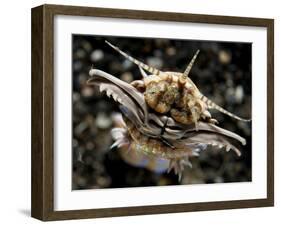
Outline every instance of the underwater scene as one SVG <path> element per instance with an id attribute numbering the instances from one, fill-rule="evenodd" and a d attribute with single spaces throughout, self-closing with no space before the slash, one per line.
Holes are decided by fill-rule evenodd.
<path id="1" fill-rule="evenodd" d="M 85 189 L 118 188 L 177 185 L 242 182 L 251 181 L 252 169 L 251 123 L 252 45 L 248 43 L 190 40 L 173 40 L 169 39 L 99 36 L 72 34 L 72 41 L 72 186 L 73 190 Z"/>

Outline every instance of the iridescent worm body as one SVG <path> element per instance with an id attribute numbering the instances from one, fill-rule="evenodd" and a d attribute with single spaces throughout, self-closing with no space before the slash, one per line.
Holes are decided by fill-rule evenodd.
<path id="1" fill-rule="evenodd" d="M 180 179 L 185 165 L 192 167 L 190 160 L 189 162 L 190 157 L 195 157 L 199 156 L 200 152 L 205 150 L 209 146 L 216 147 L 219 149 L 224 149 L 228 152 L 231 149 L 235 151 L 238 156 L 241 155 L 240 151 L 228 141 L 226 137 L 221 136 L 218 132 L 223 133 L 223 131 L 219 131 L 218 127 L 213 130 L 210 134 L 203 132 L 190 134 L 187 138 L 183 138 L 182 140 L 172 141 L 172 146 L 168 145 L 160 139 L 150 137 L 140 132 L 135 124 L 128 119 L 129 118 L 124 117 L 124 122 L 122 119 L 122 126 L 113 129 L 111 133 L 113 138 L 115 141 L 112 147 L 119 147 L 117 148 L 126 147 L 130 151 L 146 155 L 148 158 L 152 158 L 169 160 L 169 166 L 168 171 L 173 169 Z M 235 138 L 245 145 L 245 140 L 240 137 Z M 230 137 L 234 138 L 235 134 L 229 133 Z M 203 129 L 199 126 L 201 131 Z"/>
<path id="2" fill-rule="evenodd" d="M 200 151 L 205 149 L 207 145 L 201 144 L 197 145 L 199 148 L 190 148 L 183 144 L 177 146 L 173 148 L 165 144 L 161 140 L 149 137 L 141 133 L 131 121 L 125 118 L 125 128 L 114 128 L 112 131 L 112 135 L 115 140 L 115 142 L 112 147 L 116 146 L 120 148 L 124 146 L 128 147 L 128 151 L 132 151 L 138 153 L 146 155 L 149 158 L 169 160 L 168 172 L 173 169 L 178 176 L 180 181 L 182 174 L 185 165 L 192 167 L 189 157 L 198 156 Z"/>
<path id="3" fill-rule="evenodd" d="M 139 132 L 139 131 L 129 120 L 125 120 L 125 121 L 129 135 L 130 138 L 131 136 L 131 148 L 137 151 L 137 152 L 141 152 L 154 157 L 158 157 L 166 159 L 176 159 L 186 157 L 189 155 L 191 155 L 192 151 L 185 146 L 184 145 L 172 148 L 172 147 L 164 144 L 161 140 L 153 138 L 146 136 Z"/>

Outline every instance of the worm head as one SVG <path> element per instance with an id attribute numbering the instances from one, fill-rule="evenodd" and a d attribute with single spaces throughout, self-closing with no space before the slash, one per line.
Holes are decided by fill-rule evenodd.
<path id="1" fill-rule="evenodd" d="M 144 93 L 145 100 L 149 107 L 150 107 L 154 110 L 159 113 L 167 113 L 171 108 L 172 104 L 176 102 L 179 99 L 180 95 L 179 91 L 177 87 L 170 84 L 166 81 L 163 80 L 159 82 L 158 83 L 154 82 L 148 84 Z"/>

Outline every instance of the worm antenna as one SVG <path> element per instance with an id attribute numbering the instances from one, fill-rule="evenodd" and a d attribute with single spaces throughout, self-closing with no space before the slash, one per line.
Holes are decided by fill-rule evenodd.
<path id="1" fill-rule="evenodd" d="M 200 51 L 201 50 L 197 50 L 195 54 L 190 62 L 187 67 L 183 74 L 183 75 L 185 78 L 188 77 L 189 74 L 196 59 Z"/>
<path id="2" fill-rule="evenodd" d="M 159 70 L 150 66 L 149 66 L 146 64 L 132 57 L 126 53 L 121 50 L 117 47 L 112 44 L 106 40 L 105 41 L 106 45 L 107 44 L 122 55 L 127 59 L 138 66 L 149 72 L 154 75 L 159 75 L 164 72 L 162 72 Z"/>
<path id="3" fill-rule="evenodd" d="M 201 95 L 200 99 L 207 104 L 208 108 L 210 109 L 214 109 L 220 112 L 229 116 L 230 117 L 240 121 L 249 122 L 252 120 L 250 119 L 245 119 L 238 116 L 224 109 L 209 99 L 203 95 L 201 93 Z"/>

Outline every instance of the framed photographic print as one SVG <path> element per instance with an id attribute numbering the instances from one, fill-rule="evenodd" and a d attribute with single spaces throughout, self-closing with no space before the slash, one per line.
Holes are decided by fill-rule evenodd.
<path id="1" fill-rule="evenodd" d="M 272 206 L 274 202 L 274 104 L 274 69 L 274 21 L 269 19 L 203 15 L 52 5 L 43 5 L 32 9 L 32 216 L 42 220 L 57 220 L 195 211 Z"/>

